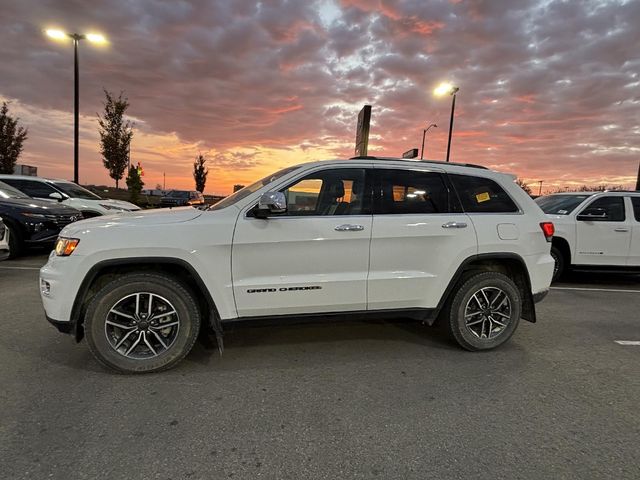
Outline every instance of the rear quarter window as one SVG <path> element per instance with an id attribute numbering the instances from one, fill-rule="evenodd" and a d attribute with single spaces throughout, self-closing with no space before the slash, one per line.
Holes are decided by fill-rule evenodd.
<path id="1" fill-rule="evenodd" d="M 459 197 L 465 212 L 470 213 L 515 213 L 519 212 L 519 208 L 501 186 L 496 182 L 490 179 L 486 178 L 467 175 L 450 174 L 449 177 Z"/>
<path id="2" fill-rule="evenodd" d="M 636 221 L 640 222 L 640 197 L 631 197 L 631 200 L 633 208 L 634 216 Z"/>

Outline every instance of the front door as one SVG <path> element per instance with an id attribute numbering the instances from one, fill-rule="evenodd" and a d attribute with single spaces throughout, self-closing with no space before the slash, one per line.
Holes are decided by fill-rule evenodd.
<path id="1" fill-rule="evenodd" d="M 624 197 L 620 196 L 608 195 L 596 199 L 580 211 L 577 215 L 577 237 L 575 257 L 574 263 L 580 265 L 601 265 L 622 266 L 626 265 L 629 252 L 631 237 L 631 226 L 625 211 Z"/>
<path id="2" fill-rule="evenodd" d="M 631 238 L 630 250 L 627 264 L 630 266 L 640 266 L 640 196 L 628 197 L 632 207 L 632 218 L 630 218 Z"/>
<path id="3" fill-rule="evenodd" d="M 233 239 L 232 268 L 234 294 L 239 317 L 321 313 L 365 310 L 367 302 L 367 279 L 372 220 L 370 212 L 370 189 L 367 183 L 365 169 L 326 167 L 295 180 L 282 190 L 287 198 L 287 212 L 264 219 L 252 217 L 250 211 L 238 219 Z"/>

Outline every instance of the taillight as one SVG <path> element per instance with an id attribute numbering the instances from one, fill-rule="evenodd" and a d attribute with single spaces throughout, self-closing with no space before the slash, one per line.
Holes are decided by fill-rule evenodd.
<path id="1" fill-rule="evenodd" d="M 540 225 L 541 228 L 547 241 L 547 242 L 551 242 L 553 236 L 555 232 L 555 228 L 553 223 L 551 222 L 541 222 Z"/>

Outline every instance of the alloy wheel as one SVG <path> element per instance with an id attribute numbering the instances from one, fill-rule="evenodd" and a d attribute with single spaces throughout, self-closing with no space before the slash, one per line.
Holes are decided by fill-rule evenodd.
<path id="1" fill-rule="evenodd" d="M 475 292 L 467 302 L 464 313 L 464 319 L 466 328 L 476 337 L 482 339 L 491 339 L 495 338 L 505 330 L 511 320 L 511 302 L 506 292 L 499 288 L 495 287 L 484 287 Z"/>

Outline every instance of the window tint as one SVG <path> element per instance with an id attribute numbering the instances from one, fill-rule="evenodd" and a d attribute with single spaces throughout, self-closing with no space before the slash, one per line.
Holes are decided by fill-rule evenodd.
<path id="1" fill-rule="evenodd" d="M 17 179 L 5 179 L 4 182 L 14 187 L 32 197 L 48 198 L 51 193 L 59 193 L 56 189 L 45 183 L 36 181 Z"/>
<path id="2" fill-rule="evenodd" d="M 592 211 L 594 210 L 601 211 L 607 215 L 606 221 L 620 222 L 625 220 L 625 210 L 623 197 L 606 196 L 597 199 L 588 205 L 584 211 Z"/>
<path id="3" fill-rule="evenodd" d="M 517 206 L 505 191 L 494 181 L 486 178 L 464 175 L 449 174 L 449 176 L 457 192 L 465 212 L 472 213 L 511 213 L 520 211 Z"/>
<path id="4" fill-rule="evenodd" d="M 577 195 L 560 194 L 556 195 L 550 195 L 536 198 L 535 201 L 546 214 L 563 215 L 567 215 L 577 208 L 581 203 L 587 199 L 590 195 Z"/>
<path id="5" fill-rule="evenodd" d="M 445 213 L 451 211 L 449 203 L 449 192 L 440 173 L 432 172 L 424 172 L 405 170 L 387 169 L 389 170 L 376 170 L 376 190 L 379 194 L 374 210 L 374 214 L 418 214 Z"/>
<path id="6" fill-rule="evenodd" d="M 635 220 L 640 222 L 640 197 L 631 197 L 631 202 L 632 202 Z"/>
<path id="7" fill-rule="evenodd" d="M 370 189 L 365 189 L 365 171 L 361 169 L 335 169 L 316 172 L 307 176 L 293 184 L 283 190 L 287 199 L 287 215 L 292 216 L 317 215 L 357 215 L 367 213 L 370 196 L 365 193 Z"/>

